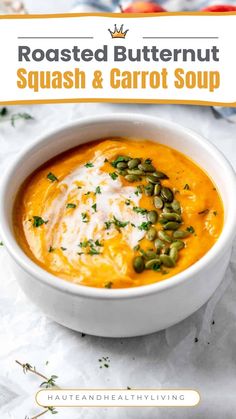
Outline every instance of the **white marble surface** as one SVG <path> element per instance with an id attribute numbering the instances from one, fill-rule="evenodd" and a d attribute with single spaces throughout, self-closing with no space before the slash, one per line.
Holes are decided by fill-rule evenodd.
<path id="1" fill-rule="evenodd" d="M 87 336 L 83 337 L 79 334 L 66 329 L 48 319 L 25 298 L 18 286 L 16 279 L 11 273 L 9 260 L 4 247 L 0 247 L 1 279 L 0 306 L 1 315 L 0 320 L 0 394 L 1 418 L 23 418 L 27 415 L 31 416 L 41 410 L 34 405 L 34 395 L 40 383 L 37 377 L 23 374 L 21 370 L 15 363 L 15 359 L 32 364 L 47 375 L 54 373 L 59 376 L 58 385 L 72 387 L 186 387 L 197 388 L 203 397 L 199 407 L 190 409 L 139 409 L 138 418 L 175 418 L 234 419 L 236 415 L 236 400 L 235 396 L 236 376 L 235 364 L 236 358 L 236 312 L 235 249 L 228 272 L 221 286 L 209 302 L 195 314 L 181 323 L 165 331 L 144 337 L 129 339 L 106 339 Z M 236 148 L 235 139 L 236 125 L 223 120 L 216 119 L 209 108 L 188 106 L 180 106 L 85 104 L 69 105 L 39 105 L 9 108 L 11 113 L 21 111 L 30 112 L 34 117 L 34 121 L 19 121 L 14 129 L 9 122 L 0 123 L 0 169 L 2 173 L 15 155 L 24 145 L 33 141 L 35 137 L 54 127 L 85 115 L 132 111 L 160 116 L 187 126 L 206 136 L 222 150 L 236 168 Z M 121 414 L 125 418 L 137 418 L 136 409 L 114 409 L 106 409 L 60 410 L 57 417 L 65 419 L 93 418 L 118 418 Z M 110 356 L 110 368 L 100 369 L 98 359 L 103 356 Z M 200 341 L 194 342 L 196 336 Z M 214 318 L 215 324 L 211 325 Z"/>
<path id="2" fill-rule="evenodd" d="M 0 305 L 0 419 L 19 419 L 33 416 L 41 410 L 35 406 L 34 395 L 41 381 L 29 374 L 25 376 L 13 360 L 18 359 L 23 362 L 29 362 L 47 375 L 54 373 L 59 376 L 58 384 L 62 386 L 79 387 L 187 387 L 199 389 L 202 399 L 198 408 L 168 409 L 122 409 L 94 409 L 60 410 L 57 417 L 62 419 L 133 418 L 215 419 L 234 419 L 236 415 L 236 399 L 235 395 L 236 379 L 236 277 L 236 247 L 233 253 L 227 274 L 220 287 L 208 303 L 192 316 L 179 324 L 164 331 L 144 337 L 129 339 L 107 339 L 84 336 L 66 329 L 48 319 L 25 298 L 18 286 L 16 278 L 11 273 L 9 259 L 4 248 L 0 246 L 1 280 Z M 236 125 L 214 117 L 210 108 L 189 106 L 121 105 L 84 104 L 77 105 L 62 105 L 25 106 L 9 108 L 11 113 L 22 111 L 31 113 L 36 118 L 32 121 L 19 121 L 14 129 L 9 122 L 0 123 L 0 171 L 4 170 L 20 149 L 51 128 L 86 115 L 102 114 L 106 112 L 134 112 L 155 115 L 180 123 L 204 135 L 220 148 L 236 169 Z M 69 0 L 27 0 L 26 4 L 30 12 L 43 13 L 69 10 L 75 1 Z M 102 356 L 110 356 L 110 367 L 100 369 L 98 359 Z M 200 340 L 195 343 L 195 336 Z M 51 417 L 49 412 L 45 417 Z"/>

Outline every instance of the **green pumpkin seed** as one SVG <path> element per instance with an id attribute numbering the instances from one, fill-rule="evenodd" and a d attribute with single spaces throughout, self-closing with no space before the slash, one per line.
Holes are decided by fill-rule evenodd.
<path id="1" fill-rule="evenodd" d="M 180 240 L 177 240 L 173 242 L 170 246 L 171 250 L 173 248 L 177 248 L 175 249 L 180 250 L 185 247 L 185 246 L 184 242 Z"/>
<path id="2" fill-rule="evenodd" d="M 127 170 L 128 174 L 129 174 L 133 175 L 132 174 L 141 176 L 144 175 L 144 172 L 140 171 L 142 170 L 136 169 L 129 169 Z"/>
<path id="3" fill-rule="evenodd" d="M 164 225 L 164 229 L 167 230 L 177 230 L 179 227 L 179 223 L 174 221 L 170 221 L 165 224 Z"/>
<path id="4" fill-rule="evenodd" d="M 176 230 L 178 231 L 174 231 L 173 236 L 176 239 L 182 239 L 188 237 L 191 233 L 187 231 L 183 230 Z"/>
<path id="5" fill-rule="evenodd" d="M 163 201 L 160 197 L 156 196 L 155 196 L 153 201 L 155 208 L 160 209 L 163 207 Z"/>
<path id="6" fill-rule="evenodd" d="M 173 211 L 173 209 L 172 208 L 168 208 L 166 205 L 166 203 L 163 208 L 163 213 L 172 213 Z"/>
<path id="7" fill-rule="evenodd" d="M 174 247 L 170 249 L 170 254 L 169 252 L 170 259 L 171 257 L 174 261 L 175 262 L 177 261 L 178 257 L 178 249 L 177 251 L 176 247 Z"/>
<path id="8" fill-rule="evenodd" d="M 181 209 L 180 202 L 176 200 L 173 200 L 172 204 L 172 208 L 174 211 L 175 212 L 179 214 L 181 213 Z"/>
<path id="9" fill-rule="evenodd" d="M 153 224 L 155 224 L 157 222 L 158 218 L 158 214 L 155 210 L 151 210 L 153 211 L 148 212 L 147 219 L 148 217 L 148 221 L 149 221 Z"/>
<path id="10" fill-rule="evenodd" d="M 160 260 L 166 268 L 167 267 L 173 267 L 175 266 L 175 262 L 170 256 L 166 255 L 160 255 Z"/>
<path id="11" fill-rule="evenodd" d="M 138 165 L 138 168 L 143 171 L 146 172 L 155 172 L 155 168 L 152 164 L 146 163 L 142 163 Z"/>
<path id="12" fill-rule="evenodd" d="M 146 178 L 147 182 L 154 184 L 159 184 L 159 179 L 152 175 L 148 175 Z"/>
<path id="13" fill-rule="evenodd" d="M 145 266 L 143 257 L 142 256 L 138 256 L 134 258 L 133 262 L 133 266 L 134 270 L 138 273 L 141 273 L 144 269 Z"/>
<path id="14" fill-rule="evenodd" d="M 169 245 L 166 245 L 162 248 L 161 253 L 162 254 L 169 255 L 170 249 L 168 246 Z"/>
<path id="15" fill-rule="evenodd" d="M 150 260 L 145 263 L 145 268 L 148 269 L 159 268 L 161 264 L 161 262 L 159 258 L 155 258 L 155 259 Z"/>
<path id="16" fill-rule="evenodd" d="M 181 216 L 179 214 L 173 213 L 164 213 L 164 211 L 161 215 L 162 218 L 166 220 L 171 221 L 181 222 L 182 220 Z"/>
<path id="17" fill-rule="evenodd" d="M 158 235 L 159 239 L 163 241 L 168 243 L 172 243 L 173 240 L 172 239 L 165 231 L 161 230 L 159 232 L 158 230 Z"/>
<path id="18" fill-rule="evenodd" d="M 155 248 L 157 252 L 160 252 L 161 250 L 165 245 L 163 242 L 163 241 L 158 238 L 157 238 L 154 243 Z"/>
<path id="19" fill-rule="evenodd" d="M 124 170 L 118 169 L 118 174 L 122 176 L 126 176 L 128 172 L 126 171 L 128 170 Z"/>
<path id="20" fill-rule="evenodd" d="M 125 162 L 121 162 L 117 163 L 116 167 L 119 169 L 126 169 L 127 167 L 127 163 Z"/>
<path id="21" fill-rule="evenodd" d="M 164 187 L 161 190 L 161 196 L 165 202 L 172 202 L 173 200 L 173 193 L 170 188 Z"/>
<path id="22" fill-rule="evenodd" d="M 146 238 L 150 241 L 154 241 L 157 235 L 157 231 L 156 231 L 155 227 L 150 227 L 150 228 L 146 234 Z"/>
<path id="23" fill-rule="evenodd" d="M 133 159 L 128 162 L 128 167 L 129 169 L 133 169 L 137 168 L 140 163 L 141 163 L 141 159 L 137 158 Z"/>
<path id="24" fill-rule="evenodd" d="M 133 182 L 138 181 L 140 180 L 140 176 L 132 174 L 129 174 L 125 176 L 125 179 L 129 182 Z"/>
<path id="25" fill-rule="evenodd" d="M 155 251 L 153 250 L 150 250 L 146 251 L 144 255 L 145 259 L 149 260 L 154 259 L 158 256 L 157 255 Z"/>
<path id="26" fill-rule="evenodd" d="M 161 185 L 160 184 L 156 184 L 154 188 L 154 195 L 157 196 L 160 194 L 161 189 Z"/>
<path id="27" fill-rule="evenodd" d="M 152 196 L 154 191 L 154 185 L 150 184 L 149 184 L 145 186 L 144 191 L 146 196 Z"/>
<path id="28" fill-rule="evenodd" d="M 153 174 L 153 176 L 157 177 L 159 179 L 169 179 L 167 175 L 164 173 L 160 171 L 155 171 Z"/>

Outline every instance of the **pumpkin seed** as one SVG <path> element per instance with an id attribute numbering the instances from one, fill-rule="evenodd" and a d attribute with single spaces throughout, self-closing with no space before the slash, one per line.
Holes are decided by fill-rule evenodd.
<path id="1" fill-rule="evenodd" d="M 172 243 L 173 240 L 172 239 L 165 231 L 161 230 L 159 232 L 158 230 L 158 235 L 159 239 L 163 241 L 168 243 Z"/>
<path id="2" fill-rule="evenodd" d="M 150 184 L 149 184 L 145 186 L 144 191 L 146 196 L 152 196 L 154 191 L 154 185 Z"/>
<path id="3" fill-rule="evenodd" d="M 176 200 L 173 200 L 172 204 L 172 208 L 174 211 L 175 212 L 179 214 L 181 213 L 181 209 L 180 202 Z"/>
<path id="4" fill-rule="evenodd" d="M 170 250 L 169 256 L 175 261 L 173 262 L 176 262 L 178 258 L 178 251 L 176 247 L 172 247 Z"/>
<path id="5" fill-rule="evenodd" d="M 176 239 L 182 239 L 188 237 L 191 233 L 187 231 L 183 230 L 176 230 L 178 231 L 174 231 L 173 236 Z"/>
<path id="6" fill-rule="evenodd" d="M 161 264 L 161 262 L 159 258 L 154 258 L 156 259 L 152 259 L 146 262 L 145 264 L 145 268 L 148 269 L 159 268 Z"/>
<path id="7" fill-rule="evenodd" d="M 182 220 L 180 215 L 175 213 L 163 213 L 162 212 L 161 217 L 166 220 L 171 221 L 181 222 Z"/>
<path id="8" fill-rule="evenodd" d="M 163 207 L 163 201 L 159 196 L 155 196 L 153 201 L 155 208 L 160 209 Z"/>
<path id="9" fill-rule="evenodd" d="M 177 248 L 175 249 L 180 250 L 185 247 L 185 246 L 184 242 L 180 240 L 177 240 L 173 242 L 170 246 L 171 250 L 173 248 Z"/>
<path id="10" fill-rule="evenodd" d="M 147 251 L 146 251 L 144 255 L 145 259 L 149 260 L 154 259 L 157 257 L 156 251 L 155 253 L 153 250 L 149 250 Z"/>
<path id="11" fill-rule="evenodd" d="M 174 267 L 175 265 L 175 261 L 168 255 L 163 255 L 165 254 L 161 255 L 160 256 L 160 260 L 163 264 L 164 266 L 169 267 Z"/>
<path id="12" fill-rule="evenodd" d="M 152 164 L 146 163 L 142 163 L 138 165 L 138 168 L 143 171 L 146 172 L 155 172 L 155 168 Z"/>
<path id="13" fill-rule="evenodd" d="M 165 245 L 162 240 L 161 240 L 158 238 L 157 238 L 154 243 L 154 245 L 156 249 L 157 252 L 160 252 L 161 250 Z"/>
<path id="14" fill-rule="evenodd" d="M 164 187 L 162 187 L 161 192 L 161 196 L 165 202 L 172 202 L 173 200 L 173 193 L 170 188 Z"/>
<path id="15" fill-rule="evenodd" d="M 127 167 L 127 163 L 125 162 L 121 162 L 117 163 L 116 167 L 119 169 L 126 169 Z"/>
<path id="16" fill-rule="evenodd" d="M 161 253 L 162 254 L 169 255 L 170 250 L 169 246 L 165 244 L 166 245 L 162 248 Z"/>
<path id="17" fill-rule="evenodd" d="M 179 223 L 174 221 L 170 221 L 166 223 L 163 228 L 166 230 L 177 230 L 179 227 Z"/>
<path id="18" fill-rule="evenodd" d="M 156 231 L 155 227 L 150 227 L 150 228 L 146 234 L 146 238 L 150 241 L 154 241 L 157 235 L 157 231 Z"/>
<path id="19" fill-rule="evenodd" d="M 129 174 L 125 176 L 125 179 L 129 182 L 133 182 L 138 181 L 140 180 L 140 176 L 132 174 Z"/>
<path id="20" fill-rule="evenodd" d="M 145 266 L 143 257 L 141 256 L 136 256 L 133 261 L 133 266 L 134 270 L 138 273 L 141 273 L 143 271 Z"/>
<path id="21" fill-rule="evenodd" d="M 126 176 L 128 172 L 126 171 L 128 170 L 124 170 L 118 169 L 118 174 L 122 176 Z"/>
<path id="22" fill-rule="evenodd" d="M 159 179 L 169 179 L 167 175 L 164 173 L 160 171 L 155 171 L 153 174 L 153 176 L 157 177 Z"/>
<path id="23" fill-rule="evenodd" d="M 156 184 L 154 188 L 154 195 L 156 196 L 160 194 L 161 189 L 161 185 L 160 184 Z"/>
<path id="24" fill-rule="evenodd" d="M 146 178 L 147 182 L 155 184 L 159 184 L 159 179 L 152 175 L 148 175 Z"/>
<path id="25" fill-rule="evenodd" d="M 130 174 L 133 175 L 131 174 L 142 176 L 140 175 L 144 175 L 144 172 L 140 171 L 142 170 L 136 169 L 129 169 L 127 170 L 128 174 Z"/>
<path id="26" fill-rule="evenodd" d="M 157 222 L 158 218 L 158 213 L 154 210 L 153 210 L 149 212 L 148 213 L 147 217 L 149 221 L 153 224 L 155 224 Z"/>
<path id="27" fill-rule="evenodd" d="M 137 158 L 130 160 L 128 163 L 128 167 L 129 169 L 133 169 L 137 168 L 137 167 L 141 162 L 142 161 L 138 158 Z"/>

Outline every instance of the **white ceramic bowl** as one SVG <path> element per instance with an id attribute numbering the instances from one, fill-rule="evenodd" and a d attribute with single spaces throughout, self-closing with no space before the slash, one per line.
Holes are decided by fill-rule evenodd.
<path id="1" fill-rule="evenodd" d="M 147 334 L 166 328 L 184 319 L 199 308 L 208 300 L 222 280 L 230 258 L 232 244 L 236 229 L 236 186 L 235 173 L 225 158 L 215 147 L 195 133 L 175 124 L 159 119 L 138 114 L 113 114 L 82 119 L 38 140 L 19 155 L 5 177 L 1 193 L 0 202 L 1 237 L 11 256 L 16 277 L 27 296 L 49 316 L 58 322 L 72 329 L 94 335 L 109 337 L 128 337 Z M 217 186 L 224 202 L 225 218 L 223 231 L 215 245 L 196 263 L 184 271 L 159 283 L 128 289 L 100 289 L 72 284 L 45 271 L 27 257 L 16 242 L 12 227 L 12 209 L 15 197 L 21 183 L 39 166 L 54 156 L 77 145 L 110 136 L 122 136 L 149 139 L 173 147 L 191 158 L 203 168 L 213 180 Z"/>

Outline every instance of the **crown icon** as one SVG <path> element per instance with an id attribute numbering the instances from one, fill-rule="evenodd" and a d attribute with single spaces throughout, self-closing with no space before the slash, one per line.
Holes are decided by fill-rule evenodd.
<path id="1" fill-rule="evenodd" d="M 128 31 L 128 29 L 124 31 L 123 30 L 123 25 L 124 27 L 123 23 L 118 30 L 116 23 L 114 26 L 114 31 L 113 31 L 109 29 L 108 30 L 110 33 L 112 38 L 123 38 L 123 39 L 125 38 Z"/>

